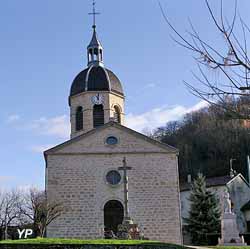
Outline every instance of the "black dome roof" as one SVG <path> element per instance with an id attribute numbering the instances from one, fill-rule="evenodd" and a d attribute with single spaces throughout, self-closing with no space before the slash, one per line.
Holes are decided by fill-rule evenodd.
<path id="1" fill-rule="evenodd" d="M 88 68 L 79 73 L 74 80 L 71 86 L 70 95 L 71 96 L 87 91 L 110 91 L 123 95 L 123 91 L 121 83 L 117 76 L 111 71 L 103 67 L 99 66 L 92 66 Z"/>

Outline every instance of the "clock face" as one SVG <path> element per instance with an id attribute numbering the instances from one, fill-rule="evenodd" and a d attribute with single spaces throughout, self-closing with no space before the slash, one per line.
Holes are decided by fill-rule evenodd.
<path id="1" fill-rule="evenodd" d="M 99 93 L 93 96 L 92 97 L 91 99 L 93 104 L 100 105 L 104 103 L 104 99 L 103 95 L 102 95 Z"/>

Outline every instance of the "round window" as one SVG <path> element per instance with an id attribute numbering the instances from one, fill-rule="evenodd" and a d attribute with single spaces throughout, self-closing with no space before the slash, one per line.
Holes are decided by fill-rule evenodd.
<path id="1" fill-rule="evenodd" d="M 118 143 L 118 139 L 114 136 L 110 136 L 106 139 L 106 143 L 109 145 L 116 145 Z"/>
<path id="2" fill-rule="evenodd" d="M 108 172 L 106 176 L 106 180 L 109 184 L 114 185 L 115 185 L 119 184 L 121 180 L 121 176 L 119 172 L 115 170 L 112 170 Z"/>

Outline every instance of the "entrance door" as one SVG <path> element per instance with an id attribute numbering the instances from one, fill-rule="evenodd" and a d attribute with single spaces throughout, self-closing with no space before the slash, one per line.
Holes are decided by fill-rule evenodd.
<path id="1" fill-rule="evenodd" d="M 122 203 L 116 200 L 111 200 L 106 203 L 104 207 L 104 224 L 105 228 L 110 229 L 115 233 L 117 233 L 117 228 L 120 223 L 121 225 L 123 220 L 124 214 L 124 209 Z"/>

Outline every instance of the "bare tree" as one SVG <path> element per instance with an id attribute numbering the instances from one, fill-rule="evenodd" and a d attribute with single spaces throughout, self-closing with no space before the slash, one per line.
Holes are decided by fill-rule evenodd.
<path id="1" fill-rule="evenodd" d="M 3 234 L 3 239 L 7 239 L 8 237 L 8 229 L 12 226 L 16 225 L 18 222 L 20 216 L 20 212 L 21 194 L 20 192 L 16 190 L 12 190 L 11 192 L 1 192 L 0 195 L 0 225 L 1 231 Z"/>
<path id="2" fill-rule="evenodd" d="M 33 224 L 33 228 L 35 235 L 40 237 L 44 237 L 46 229 L 46 228 L 49 224 L 60 216 L 63 211 L 63 206 L 60 204 L 56 202 L 49 202 L 46 195 L 45 191 L 41 191 L 34 189 L 30 189 L 30 191 L 25 197 L 24 205 L 22 207 L 22 218 L 23 222 L 27 223 L 31 223 Z"/>
<path id="3" fill-rule="evenodd" d="M 223 39 L 223 46 L 220 44 L 211 44 L 200 36 L 190 20 L 190 29 L 187 33 L 187 36 L 181 34 L 172 24 L 169 20 L 163 8 L 159 2 L 160 7 L 165 20 L 176 35 L 176 38 L 173 38 L 178 44 L 194 53 L 194 56 L 198 66 L 199 72 L 198 74 L 193 73 L 194 80 L 199 83 L 199 87 L 195 86 L 196 84 L 185 82 L 185 84 L 191 92 L 193 94 L 213 105 L 231 113 L 232 117 L 241 119 L 249 119 L 250 115 L 250 111 L 249 107 L 250 101 L 250 96 L 249 92 L 250 88 L 250 62 L 248 54 L 248 50 L 247 37 L 250 33 L 250 28 L 237 13 L 237 0 L 235 0 L 234 13 L 230 23 L 224 15 L 223 0 L 220 3 L 220 14 L 217 18 L 208 0 L 204 0 L 209 14 L 218 33 Z M 205 71 L 205 68 L 209 68 L 213 71 L 220 71 L 220 78 L 216 79 L 211 79 Z"/>

